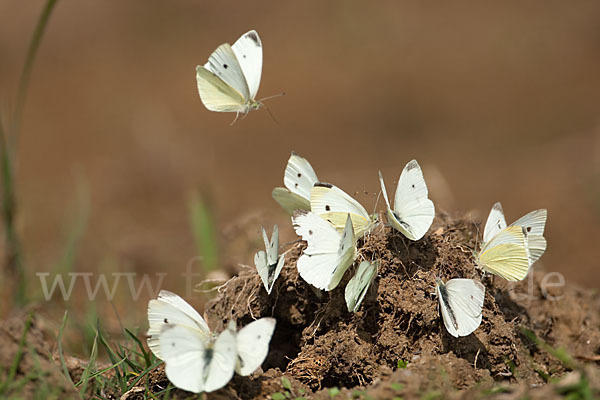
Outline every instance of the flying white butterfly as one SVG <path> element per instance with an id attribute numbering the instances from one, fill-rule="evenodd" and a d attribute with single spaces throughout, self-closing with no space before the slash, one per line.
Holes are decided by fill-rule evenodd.
<path id="1" fill-rule="evenodd" d="M 235 322 L 231 321 L 228 328 L 236 335 L 237 357 L 236 371 L 239 375 L 246 376 L 254 372 L 264 361 L 268 353 L 270 341 L 274 331 L 276 323 L 276 319 L 267 317 L 256 320 L 245 326 L 236 332 L 236 326 Z"/>
<path id="2" fill-rule="evenodd" d="M 262 228 L 263 241 L 264 240 L 266 251 L 258 251 L 255 255 L 254 261 L 259 275 L 268 294 L 270 294 L 274 285 L 275 281 L 279 275 L 284 265 L 285 257 L 278 255 L 279 242 L 278 231 L 278 226 L 274 225 L 271 241 L 270 242 L 264 228 Z"/>
<path id="3" fill-rule="evenodd" d="M 163 359 L 160 349 L 159 337 L 163 326 L 170 324 L 180 325 L 196 332 L 198 337 L 202 337 L 204 341 L 208 342 L 212 339 L 212 335 L 207 324 L 200 314 L 191 306 L 180 297 L 173 293 L 165 290 L 161 290 L 157 299 L 150 300 L 148 304 L 148 316 L 149 326 L 147 343 L 152 352 L 160 359 Z"/>
<path id="4" fill-rule="evenodd" d="M 423 237 L 431 225 L 435 215 L 435 210 L 433 202 L 428 197 L 428 190 L 420 167 L 416 160 L 411 160 L 404 168 L 399 179 L 396 191 L 394 205 L 394 209 L 391 208 L 388 198 L 383 178 L 380 171 L 379 176 L 381 188 L 387 207 L 387 212 L 388 220 L 393 227 L 399 231 L 410 240 L 418 240 Z"/>
<path id="5" fill-rule="evenodd" d="M 317 176 L 309 162 L 295 153 L 293 151 L 287 163 L 284 178 L 284 184 L 286 188 L 278 187 L 272 190 L 272 197 L 291 215 L 297 210 L 301 209 L 310 211 L 310 192 L 314 184 L 318 182 Z"/>
<path id="6" fill-rule="evenodd" d="M 511 224 L 510 226 L 520 226 L 524 228 L 524 232 L 526 236 L 526 243 L 529 254 L 529 267 L 539 259 L 545 251 L 546 247 L 546 241 L 543 236 L 547 217 L 547 209 L 538 209 L 527 214 Z M 501 204 L 498 202 L 493 205 L 485 225 L 483 239 L 484 244 L 490 240 L 501 231 L 507 227 L 507 225 Z"/>
<path id="7" fill-rule="evenodd" d="M 215 391 L 225 386 L 233 376 L 237 360 L 237 347 L 235 335 L 228 328 L 220 333 L 214 341 L 208 341 L 196 330 L 184 325 L 167 324 L 162 326 L 159 338 L 161 356 L 165 364 L 165 371 L 168 378 L 175 386 L 181 389 L 197 393 Z"/>
<path id="8" fill-rule="evenodd" d="M 351 219 L 356 238 L 361 238 L 366 232 L 370 230 L 374 222 L 365 209 L 360 203 L 342 190 L 337 187 L 327 183 L 318 182 L 314 185 L 310 192 L 310 201 L 311 211 L 326 220 L 331 224 L 340 232 L 344 230 L 348 214 Z"/>
<path id="9" fill-rule="evenodd" d="M 212 111 L 223 112 L 236 112 L 236 119 L 240 114 L 246 114 L 250 111 L 260 108 L 263 104 L 255 98 L 261 79 L 263 54 L 261 41 L 256 31 L 251 30 L 240 37 L 232 46 L 227 43 L 222 44 L 210 55 L 209 60 L 205 65 L 196 67 L 196 75 L 199 94 L 202 101 L 206 108 Z"/>
<path id="10" fill-rule="evenodd" d="M 292 218 L 296 233 L 307 242 L 307 247 L 297 261 L 298 272 L 303 279 L 310 284 L 320 289 L 328 291 L 334 289 L 339 283 L 345 272 L 354 262 L 357 252 L 355 245 L 356 241 L 351 218 L 347 214 L 345 227 L 342 235 L 326 221 L 314 213 L 303 210 L 297 210 Z"/>
<path id="11" fill-rule="evenodd" d="M 482 309 L 484 301 L 485 292 L 485 288 L 480 282 L 469 279 L 451 279 L 444 284 L 439 278 L 437 282 L 436 290 L 445 327 L 450 334 L 455 337 L 467 336 L 479 327 L 482 319 Z"/>
<path id="12" fill-rule="evenodd" d="M 360 264 L 355 274 L 348 283 L 345 289 L 345 298 L 348 310 L 351 312 L 357 312 L 364 298 L 367 293 L 374 276 L 376 275 L 378 265 L 377 261 L 371 263 L 367 261 L 360 262 Z"/>

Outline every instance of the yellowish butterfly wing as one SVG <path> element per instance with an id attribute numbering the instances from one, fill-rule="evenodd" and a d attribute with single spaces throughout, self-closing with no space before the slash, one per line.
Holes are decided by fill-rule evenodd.
<path id="1" fill-rule="evenodd" d="M 196 66 L 196 73 L 198 90 L 201 100 L 208 110 L 220 112 L 242 112 L 246 109 L 245 100 L 241 93 L 225 82 L 212 72 L 202 66 Z"/>
<path id="2" fill-rule="evenodd" d="M 335 227 L 338 232 L 343 233 L 348 213 L 340 212 L 329 212 L 318 215 L 326 220 Z M 350 214 L 350 216 L 355 233 L 355 236 L 358 238 L 362 237 L 371 227 L 371 220 L 367 219 L 360 215 L 356 214 Z"/>
<path id="3" fill-rule="evenodd" d="M 310 190 L 310 203 L 312 211 L 332 224 L 338 232 L 342 233 L 345 227 L 348 213 L 351 219 L 356 238 L 362 237 L 372 226 L 372 222 L 367 212 L 361 204 L 342 190 L 335 186 L 324 183 L 318 183 Z"/>
<path id="4" fill-rule="evenodd" d="M 518 281 L 522 280 L 527 276 L 529 269 L 529 256 L 522 228 L 519 226 L 510 226 L 500 232 L 484 245 L 479 255 L 479 264 L 484 270 L 499 276 L 509 281 Z"/>

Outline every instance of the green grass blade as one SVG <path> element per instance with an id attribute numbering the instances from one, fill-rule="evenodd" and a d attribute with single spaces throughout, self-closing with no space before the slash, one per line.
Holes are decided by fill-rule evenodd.
<path id="1" fill-rule="evenodd" d="M 140 350 L 145 362 L 146 366 L 147 367 L 151 365 L 152 364 L 150 355 L 149 354 L 145 349 L 142 342 L 141 341 L 136 335 L 126 328 L 125 329 L 126 334 L 130 336 L 136 343 Z"/>
<path id="2" fill-rule="evenodd" d="M 97 355 L 98 331 L 97 329 L 95 338 L 93 342 L 92 349 L 89 361 L 87 366 L 83 372 L 81 379 L 76 385 L 77 386 L 81 385 L 80 394 L 85 396 L 90 378 L 92 374 L 92 368 L 94 368 L 95 363 Z"/>
<path id="3" fill-rule="evenodd" d="M 158 360 L 152 365 L 142 371 L 129 385 L 126 391 L 130 390 L 137 385 L 138 382 L 142 379 L 151 371 L 157 367 L 162 363 L 162 360 Z"/>
<path id="4" fill-rule="evenodd" d="M 99 340 L 104 347 L 112 364 L 116 364 L 118 359 L 119 359 L 107 341 L 102 334 L 100 329 L 98 326 Z M 127 380 L 125 377 L 125 370 L 121 370 L 118 366 L 115 369 L 116 378 L 122 393 L 125 393 L 127 388 Z M 124 359 L 124 357 L 120 359 Z"/>
<path id="5" fill-rule="evenodd" d="M 0 137 L 2 146 L 0 153 L 2 168 L 2 206 L 6 248 L 5 255 L 7 268 L 12 272 L 16 281 L 16 290 L 14 294 L 14 303 L 21 306 L 27 303 L 27 293 L 21 242 L 15 226 L 16 202 L 14 174 L 14 160 L 16 152 L 16 143 L 20 128 L 27 91 L 35 58 L 46 28 L 49 19 L 57 0 L 48 0 L 38 20 L 28 48 L 27 55 L 20 75 L 16 97 L 14 113 L 10 121 L 9 126 L 5 128 L 0 120 Z"/>
<path id="6" fill-rule="evenodd" d="M 0 394 L 4 393 L 7 389 L 10 384 L 14 382 L 17 370 L 21 361 L 23 356 L 23 352 L 26 342 L 26 337 L 32 323 L 33 315 L 34 314 L 30 313 L 27 318 L 24 327 L 22 335 L 20 339 L 18 348 L 15 356 L 9 370 L 8 375 L 5 380 L 0 386 Z"/>
<path id="7" fill-rule="evenodd" d="M 58 333 L 57 342 L 59 357 L 63 371 L 65 376 L 71 384 L 74 384 L 67 367 L 64 355 L 62 340 L 68 317 L 68 310 L 65 311 L 62 322 Z"/>
<path id="8" fill-rule="evenodd" d="M 125 361 L 125 358 L 124 358 L 112 365 L 101 370 L 95 372 L 90 375 L 88 381 L 97 377 L 112 369 L 116 368 L 120 365 Z M 83 381 L 81 381 L 74 385 L 77 387 L 81 385 Z"/>
<path id="9" fill-rule="evenodd" d="M 190 204 L 190 221 L 193 234 L 195 239 L 197 251 L 202 257 L 204 272 L 215 270 L 218 266 L 218 244 L 215 223 L 212 210 L 208 203 L 199 195 L 195 194 L 191 196 Z"/>
<path id="10" fill-rule="evenodd" d="M 16 140 L 16 135 L 19 130 L 27 92 L 33 66 L 39 47 L 47 26 L 49 19 L 58 0 L 48 0 L 37 22 L 34 32 L 30 41 L 26 57 L 19 80 L 12 130 L 13 134 L 12 140 Z"/>

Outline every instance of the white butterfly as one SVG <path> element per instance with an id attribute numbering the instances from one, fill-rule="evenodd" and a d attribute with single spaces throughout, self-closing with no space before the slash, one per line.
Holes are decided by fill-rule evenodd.
<path id="1" fill-rule="evenodd" d="M 436 290 L 445 327 L 450 334 L 455 337 L 467 336 L 479 327 L 482 319 L 482 309 L 484 301 L 485 291 L 485 287 L 478 281 L 467 279 L 451 279 L 444 284 L 439 278 L 437 282 Z"/>
<path id="2" fill-rule="evenodd" d="M 237 347 L 235 334 L 226 329 L 217 336 L 216 340 L 207 342 L 203 336 L 199 334 L 198 330 L 190 328 L 184 325 L 166 324 L 161 327 L 161 332 L 159 336 L 160 351 L 165 364 L 165 371 L 168 378 L 175 386 L 181 389 L 197 393 L 215 391 L 225 386 L 233 376 L 237 358 Z"/>
<path id="3" fill-rule="evenodd" d="M 237 358 L 236 371 L 239 375 L 246 376 L 254 372 L 264 361 L 268 353 L 269 345 L 271 339 L 275 328 L 276 322 L 275 318 L 262 318 L 252 322 L 236 332 L 236 326 L 235 322 L 231 321 L 228 328 L 235 333 L 237 348 Z"/>
<path id="4" fill-rule="evenodd" d="M 334 289 L 339 283 L 345 272 L 353 263 L 356 257 L 355 237 L 352 222 L 349 214 L 347 215 L 345 227 L 342 235 L 326 221 L 314 213 L 301 210 L 297 210 L 292 218 L 296 233 L 307 242 L 307 247 L 297 261 L 298 272 L 303 279 L 310 284 L 320 289 L 328 291 Z"/>
<path id="5" fill-rule="evenodd" d="M 240 113 L 245 114 L 260 107 L 262 103 L 255 98 L 260 82 L 262 70 L 262 43 L 256 31 L 251 30 L 240 37 L 232 46 L 227 43 L 221 45 L 212 53 L 205 65 L 196 67 L 196 75 L 199 94 L 202 101 L 206 108 L 212 111 L 225 112 L 236 112 L 236 119 Z"/>
<path id="6" fill-rule="evenodd" d="M 171 324 L 180 325 L 192 330 L 197 331 L 197 335 L 202 338 L 207 342 L 211 341 L 212 335 L 207 324 L 200 314 L 191 306 L 180 297 L 173 293 L 165 290 L 161 290 L 157 299 L 150 300 L 148 304 L 148 316 L 149 326 L 147 343 L 152 352 L 160 359 L 164 359 L 161 355 L 159 337 L 163 326 Z"/>
<path id="7" fill-rule="evenodd" d="M 279 242 L 278 231 L 278 226 L 274 225 L 272 237 L 270 243 L 266 231 L 262 227 L 262 234 L 266 249 L 266 251 L 258 251 L 255 255 L 254 261 L 259 275 L 268 294 L 271 293 L 275 281 L 279 275 L 284 265 L 285 257 L 278 255 Z"/>
<path id="8" fill-rule="evenodd" d="M 379 176 L 381 188 L 387 207 L 387 212 L 388 220 L 393 227 L 399 231 L 410 240 L 418 240 L 423 237 L 431 225 L 435 215 L 435 210 L 433 202 L 428 197 L 428 190 L 420 167 L 416 160 L 411 160 L 404 168 L 399 179 L 396 191 L 394 205 L 394 209 L 391 208 L 388 198 L 383 178 L 380 171 Z"/>
<path id="9" fill-rule="evenodd" d="M 360 264 L 355 274 L 348 283 L 345 289 L 345 298 L 347 306 L 349 312 L 356 312 L 359 308 L 364 298 L 367 293 L 373 278 L 376 274 L 378 266 L 378 262 L 371 263 L 367 261 L 360 262 Z"/>
<path id="10" fill-rule="evenodd" d="M 543 236 L 547 217 L 547 209 L 540 209 L 530 212 L 513 223 L 509 226 L 520 226 L 524 228 L 524 232 L 526 236 L 526 243 L 529 254 L 529 267 L 539 259 L 545 251 L 546 247 L 546 241 Z M 485 225 L 483 239 L 484 244 L 490 240 L 501 231 L 507 227 L 507 225 L 501 204 L 499 202 L 493 205 Z"/>
<path id="11" fill-rule="evenodd" d="M 292 152 L 287 164 L 284 177 L 284 184 L 287 188 L 278 187 L 272 190 L 272 197 L 287 211 L 291 214 L 296 210 L 301 209 L 310 211 L 310 192 L 312 187 L 318 180 L 317 176 L 309 162 L 307 160 Z"/>
<path id="12" fill-rule="evenodd" d="M 344 231 L 348 214 L 351 219 L 356 238 L 361 238 L 373 225 L 373 221 L 363 206 L 356 200 L 339 188 L 330 184 L 319 182 L 314 185 L 310 192 L 310 201 L 311 211 L 326 220 L 331 224 L 340 232 Z"/>

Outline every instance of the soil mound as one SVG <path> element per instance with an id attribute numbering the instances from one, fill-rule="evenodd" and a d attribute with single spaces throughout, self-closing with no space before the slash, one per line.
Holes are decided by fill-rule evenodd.
<path id="1" fill-rule="evenodd" d="M 254 268 L 246 268 L 222 287 L 218 296 L 207 304 L 206 314 L 215 330 L 223 329 L 231 318 L 244 325 L 257 318 L 271 316 L 277 318 L 277 325 L 263 370 L 252 377 L 236 377 L 229 386 L 213 395 L 228 398 L 265 398 L 277 392 L 294 396 L 326 398 L 337 392 L 351 396 L 392 397 L 396 395 L 422 394 L 435 389 L 454 394 L 489 388 L 500 382 L 526 389 L 543 384 L 552 377 L 561 377 L 573 367 L 551 355 L 546 345 L 564 348 L 568 354 L 588 360 L 598 360 L 600 351 L 600 299 L 595 293 L 557 284 L 557 277 L 545 274 L 536 267 L 525 281 L 513 285 L 492 276 L 483 276 L 475 267 L 472 249 L 476 247 L 479 225 L 472 220 L 440 215 L 429 232 L 421 241 L 412 242 L 390 228 L 379 225 L 359 243 L 359 259 L 380 260 L 378 272 L 359 311 L 354 314 L 347 311 L 343 290 L 353 271 L 348 272 L 340 285 L 332 292 L 319 292 L 300 278 L 295 264 L 306 243 L 294 243 L 286 255 L 286 264 L 270 296 L 266 292 Z M 454 338 L 445 331 L 434 290 L 436 276 L 446 280 L 458 277 L 480 279 L 486 288 L 482 325 L 472 334 L 462 338 Z M 291 382 L 291 390 L 282 386 L 282 375 Z M 333 387 L 341 390 L 332 392 L 325 389 Z"/>

